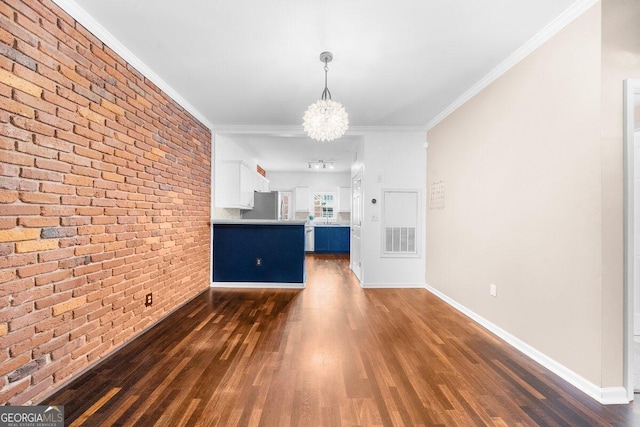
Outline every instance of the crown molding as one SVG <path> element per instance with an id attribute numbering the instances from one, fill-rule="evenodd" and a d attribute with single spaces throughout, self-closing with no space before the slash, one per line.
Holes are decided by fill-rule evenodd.
<path id="1" fill-rule="evenodd" d="M 522 60 L 577 18 L 600 0 L 578 0 L 519 48 L 504 61 L 496 67 L 478 82 L 470 88 L 429 122 L 426 126 L 427 130 L 431 129 L 459 108 L 489 85 L 500 77 Z"/>
<path id="2" fill-rule="evenodd" d="M 143 75 L 151 81 L 176 102 L 211 130 L 213 129 L 213 124 L 202 114 L 140 59 L 126 47 L 114 36 L 101 25 L 74 0 L 52 0 L 56 4 L 121 57 Z"/>
<path id="3" fill-rule="evenodd" d="M 247 134 L 264 135 L 286 137 L 307 137 L 302 125 L 275 126 L 269 125 L 217 125 L 212 128 L 213 132 L 219 134 Z M 348 136 L 361 136 L 367 133 L 376 132 L 425 132 L 429 129 L 425 126 L 351 126 L 345 135 Z"/>

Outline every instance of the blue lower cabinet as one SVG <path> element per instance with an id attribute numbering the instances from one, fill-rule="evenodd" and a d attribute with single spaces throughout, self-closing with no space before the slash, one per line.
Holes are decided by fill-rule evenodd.
<path id="1" fill-rule="evenodd" d="M 304 225 L 224 225 L 213 226 L 213 282 L 239 282 L 304 283 Z"/>
<path id="2" fill-rule="evenodd" d="M 314 232 L 314 253 L 349 253 L 350 247 L 350 227 L 328 226 L 326 227 L 315 227 Z"/>

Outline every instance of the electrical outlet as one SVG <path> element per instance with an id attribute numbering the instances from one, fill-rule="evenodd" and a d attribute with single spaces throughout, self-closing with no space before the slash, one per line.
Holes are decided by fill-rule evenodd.
<path id="1" fill-rule="evenodd" d="M 147 306 L 147 307 L 152 305 L 153 301 L 152 297 L 152 293 L 147 293 L 145 297 L 145 306 Z"/>
<path id="2" fill-rule="evenodd" d="M 490 284 L 490 295 L 494 297 L 497 297 L 497 286 L 494 284 Z"/>
<path id="3" fill-rule="evenodd" d="M 262 266 L 262 259 L 260 258 L 256 258 L 256 266 Z"/>

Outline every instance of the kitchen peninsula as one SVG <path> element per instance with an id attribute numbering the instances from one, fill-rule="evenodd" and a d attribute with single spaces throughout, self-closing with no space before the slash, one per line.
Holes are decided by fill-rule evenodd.
<path id="1" fill-rule="evenodd" d="M 304 256 L 305 220 L 212 220 L 213 247 L 212 286 L 217 287 L 227 286 L 258 287 L 282 287 L 301 288 L 305 286 Z"/>

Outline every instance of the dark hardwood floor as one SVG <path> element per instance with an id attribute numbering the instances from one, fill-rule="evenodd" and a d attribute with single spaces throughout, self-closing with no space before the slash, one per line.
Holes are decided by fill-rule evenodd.
<path id="1" fill-rule="evenodd" d="M 345 256 L 317 255 L 307 257 L 307 288 L 303 290 L 250 290 L 210 289 L 42 404 L 64 404 L 67 425 L 106 426 L 124 425 L 193 426 L 441 426 L 494 425 L 625 426 L 640 425 L 638 405 L 603 406 L 570 386 L 423 289 L 361 289 L 348 268 L 348 260 Z"/>

